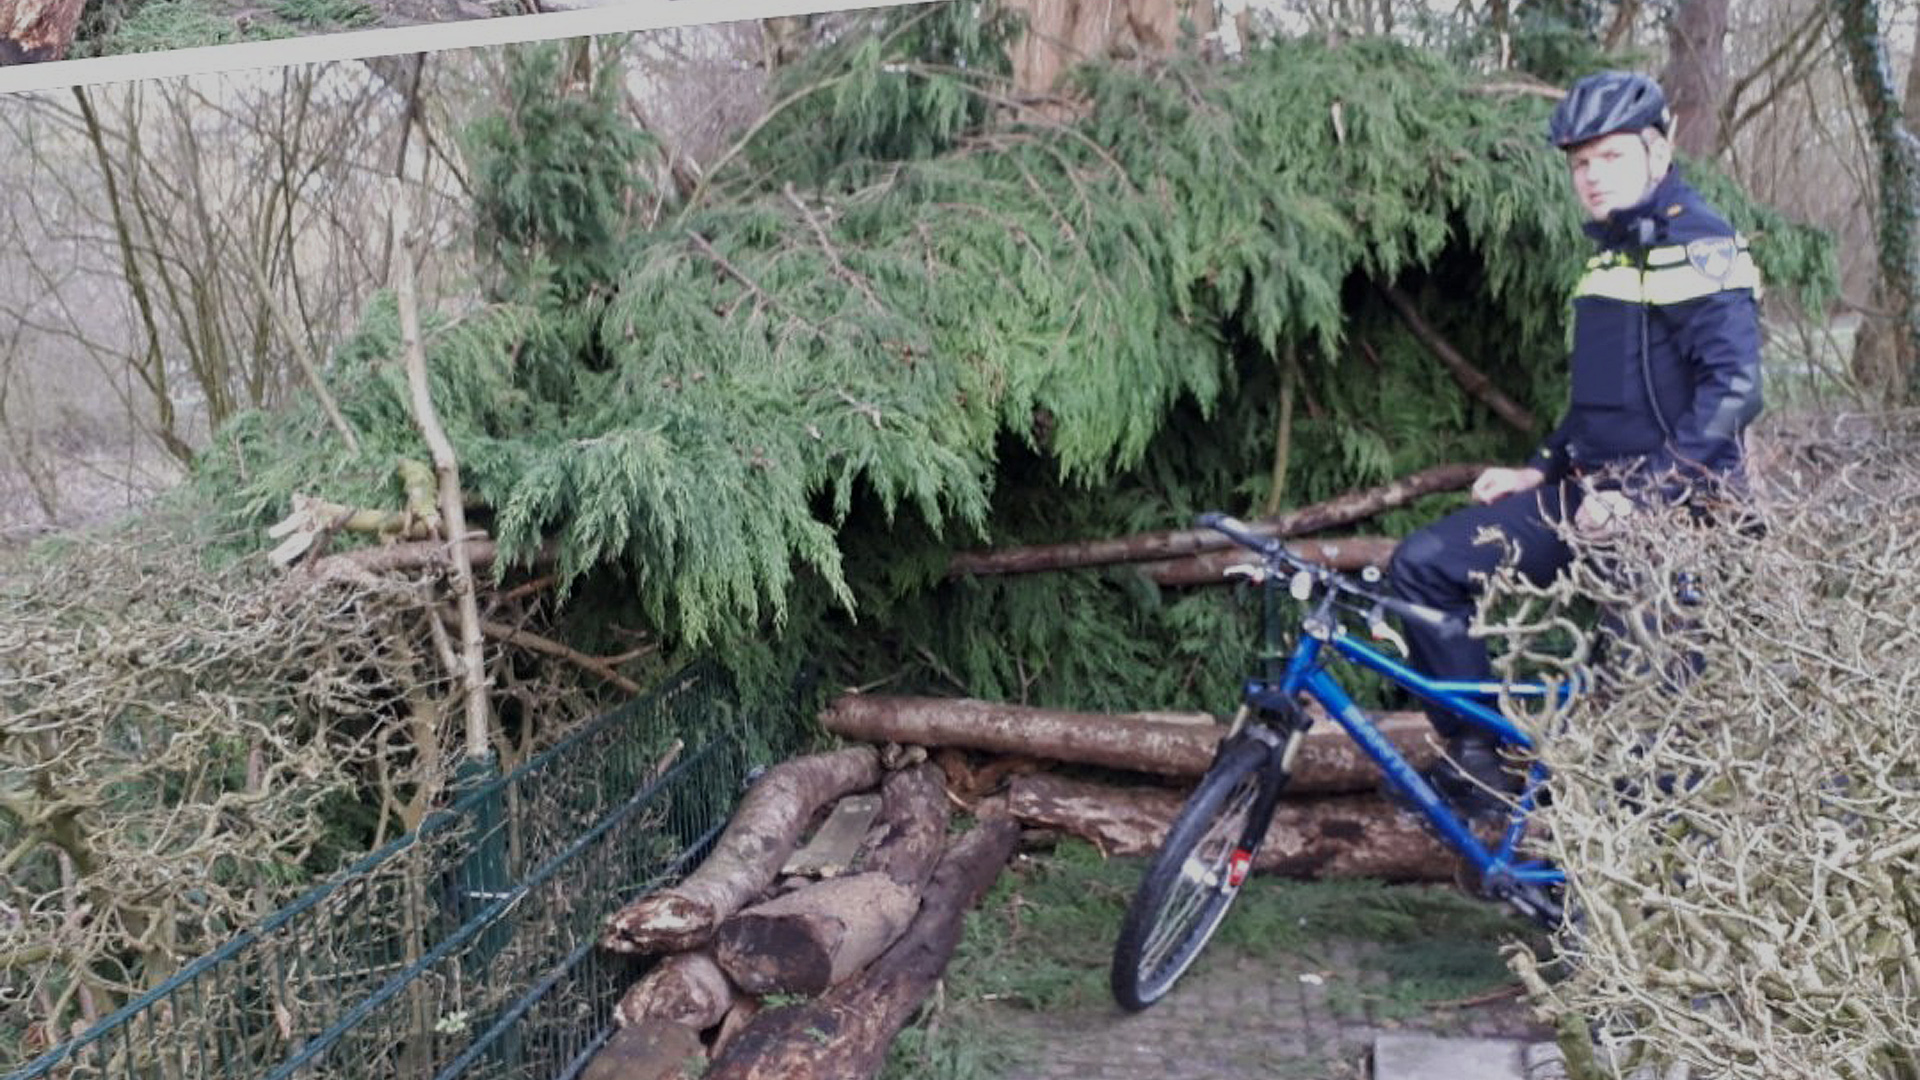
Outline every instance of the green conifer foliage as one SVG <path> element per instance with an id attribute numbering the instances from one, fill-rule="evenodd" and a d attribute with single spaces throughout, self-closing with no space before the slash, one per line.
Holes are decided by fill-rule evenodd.
<path id="1" fill-rule="evenodd" d="M 1208 506 L 1245 512 L 1266 494 L 1281 364 L 1301 378 L 1287 500 L 1293 505 L 1440 461 L 1519 456 L 1538 438 L 1503 429 L 1393 320 L 1375 286 L 1395 282 L 1487 374 L 1549 424 L 1561 408 L 1568 289 L 1586 251 L 1560 162 L 1541 140 L 1543 101 L 1488 92 L 1436 57 L 1386 42 L 1276 42 L 1235 65 L 1110 66 L 1082 73 L 1091 113 L 1075 124 L 986 122 L 991 62 L 921 62 L 878 41 L 848 40 L 819 80 L 841 80 L 790 105 L 794 128 L 763 128 L 783 148 L 746 155 L 678 220 L 651 232 L 610 236 L 598 214 L 632 156 L 581 159 L 582 178 L 541 180 L 547 159 L 503 136 L 527 131 L 551 147 L 611 143 L 612 104 L 569 91 L 529 59 L 508 112 L 476 136 L 479 175 L 492 178 L 481 229 L 505 264 L 530 251 L 551 265 L 544 283 L 428 328 L 436 399 L 493 532 L 516 559 L 554 541 L 570 583 L 595 573 L 595 604 L 619 591 L 680 644 L 779 642 L 856 658 L 865 669 L 916 664 L 931 682 L 1066 704 L 1174 705 L 1243 666 L 1246 623 L 1214 598 L 1167 599 L 1122 571 L 942 584 L 948 552 L 985 541 L 1056 539 L 1179 525 Z M 329 376 L 369 448 L 348 459 L 316 415 L 291 423 L 242 418 L 203 468 L 230 502 L 261 523 L 298 487 L 345 501 L 393 502 L 392 456 L 419 453 L 406 420 L 390 301 L 378 303 Z M 1815 292 L 1832 287 L 1827 243 L 1727 194 L 1722 204 L 1750 233 L 1771 286 Z M 957 26 L 907 15 L 901 25 L 948 43 Z"/>
<path id="2" fill-rule="evenodd" d="M 559 44 L 545 43 L 508 51 L 506 95 L 511 107 L 474 124 L 466 133 L 475 164 L 477 241 L 485 257 L 511 282 L 522 287 L 550 276 L 562 304 L 578 299 L 614 274 L 623 239 L 623 202 L 639 187 L 633 166 L 652 141 L 626 120 L 619 107 L 623 69 L 618 63 L 593 64 L 590 40 Z"/>

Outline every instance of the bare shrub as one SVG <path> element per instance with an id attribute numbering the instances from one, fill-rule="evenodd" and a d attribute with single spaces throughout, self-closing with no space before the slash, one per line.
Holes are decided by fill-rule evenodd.
<path id="1" fill-rule="evenodd" d="M 339 584 L 270 578 L 253 564 L 209 568 L 186 530 L 149 526 L 104 537 L 69 540 L 0 575 L 0 900 L 0 1029 L 12 1029 L 28 1052 L 65 1037 L 261 915 L 376 834 L 395 835 L 439 789 L 445 754 L 444 675 L 437 659 L 407 642 L 423 637 L 418 589 L 373 593 Z"/>
<path id="2" fill-rule="evenodd" d="M 1920 1077 L 1920 737 L 1920 417 L 1851 415 L 1776 429 L 1751 499 L 1704 525 L 1680 509 L 1645 515 L 1606 541 L 1574 538 L 1584 557 L 1553 588 L 1532 588 L 1510 573 L 1498 580 L 1486 630 L 1514 646 L 1505 662 L 1590 679 L 1593 690 L 1556 709 L 1510 703 L 1509 710 L 1542 737 L 1542 756 L 1554 772 L 1546 851 L 1568 870 L 1573 926 L 1559 936 L 1564 976 L 1549 987 L 1530 954 L 1513 957 L 1549 1017 L 1585 1021 L 1615 1067 L 1685 1064 L 1695 1076 L 1774 1080 Z M 1577 611 L 1595 600 L 1622 625 L 1596 661 L 1597 636 Z M 1684 605 L 1674 582 L 1683 573 L 1698 581 L 1699 603 Z M 1574 641 L 1571 657 L 1543 643 Z M 1736 513 L 1765 529 L 1733 528 Z"/>

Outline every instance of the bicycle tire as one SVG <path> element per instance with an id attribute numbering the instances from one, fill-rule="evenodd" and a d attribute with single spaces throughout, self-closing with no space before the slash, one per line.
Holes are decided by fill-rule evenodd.
<path id="1" fill-rule="evenodd" d="M 1268 765 L 1275 750 L 1258 738 L 1246 735 L 1224 749 L 1175 819 L 1162 846 L 1150 862 L 1125 914 L 1115 949 L 1110 981 L 1115 1000 L 1128 1010 L 1142 1010 L 1161 998 L 1186 971 L 1213 935 L 1243 883 L 1269 823 L 1273 801 L 1285 778 Z"/>

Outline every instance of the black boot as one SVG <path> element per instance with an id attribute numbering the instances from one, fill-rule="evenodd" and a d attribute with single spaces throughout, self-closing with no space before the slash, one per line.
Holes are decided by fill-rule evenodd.
<path id="1" fill-rule="evenodd" d="M 1426 777 L 1438 792 L 1471 813 L 1503 810 L 1505 805 L 1501 797 L 1516 791 L 1518 776 L 1504 763 L 1496 741 L 1477 733 L 1466 733 L 1447 739 L 1446 757 L 1429 770 Z"/>

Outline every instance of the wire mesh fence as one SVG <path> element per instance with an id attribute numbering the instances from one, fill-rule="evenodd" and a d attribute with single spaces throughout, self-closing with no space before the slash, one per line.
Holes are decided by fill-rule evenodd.
<path id="1" fill-rule="evenodd" d="M 677 876 L 696 862 L 717 835 L 741 790 L 747 763 L 740 739 L 723 735 L 680 753 L 684 734 L 742 731 L 738 700 L 727 678 L 698 665 L 588 725 L 503 778 L 470 765 L 450 806 L 191 964 L 92 1027 L 4 1078 L 190 1080 L 194 1078 L 383 1077 L 543 1078 L 576 1076 L 608 1027 L 615 989 L 632 973 L 632 961 L 593 948 L 602 918 L 628 899 Z M 761 730 L 791 726 L 782 718 L 754 718 Z"/>

